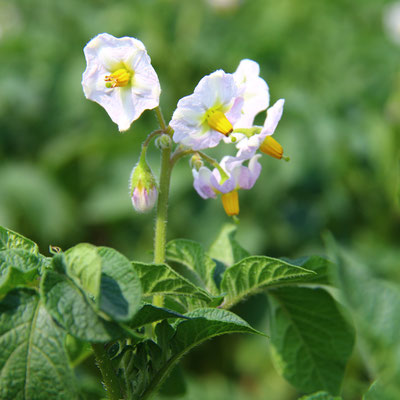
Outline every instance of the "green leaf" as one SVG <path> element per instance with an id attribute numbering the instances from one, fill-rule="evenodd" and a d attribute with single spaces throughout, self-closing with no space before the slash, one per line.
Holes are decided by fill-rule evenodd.
<path id="1" fill-rule="evenodd" d="M 34 242 L 15 232 L 6 228 L 0 226 L 0 250 L 13 249 L 23 249 L 31 253 L 38 254 L 39 252 L 38 246 Z"/>
<path id="2" fill-rule="evenodd" d="M 0 296 L 4 295 L 11 290 L 18 287 L 31 285 L 33 280 L 38 276 L 38 272 L 43 265 L 43 257 L 32 253 L 23 249 L 9 249 L 0 251 Z"/>
<path id="3" fill-rule="evenodd" d="M 75 390 L 76 386 L 73 374 L 69 366 L 64 344 L 65 334 L 63 330 L 57 326 L 43 306 L 36 291 L 23 289 L 10 292 L 0 303 L 0 399 L 71 400 L 78 398 Z"/>
<path id="4" fill-rule="evenodd" d="M 83 291 L 76 285 L 72 279 L 58 272 L 47 270 L 43 278 L 41 284 L 41 293 L 46 308 L 56 321 L 69 333 L 79 339 L 91 342 L 105 342 L 124 337 L 128 334 L 116 323 L 106 320 L 98 315 L 93 308 Z"/>
<path id="5" fill-rule="evenodd" d="M 185 353 L 191 348 L 213 337 L 228 333 L 249 333 L 265 335 L 251 327 L 248 323 L 233 313 L 227 310 L 210 308 L 203 308 L 184 314 L 191 319 L 175 322 L 176 333 L 172 341 L 172 348 L 175 354 Z"/>
<path id="6" fill-rule="evenodd" d="M 102 274 L 101 279 L 100 309 L 116 321 L 125 322 L 131 320 L 138 310 L 140 306 L 142 294 L 141 283 L 137 274 L 130 261 L 120 253 L 113 249 L 104 247 L 97 248 L 102 261 L 101 270 Z"/>
<path id="7" fill-rule="evenodd" d="M 385 382 L 380 379 L 372 383 L 372 384 L 364 395 L 362 400 L 398 400 L 400 396 L 400 390 L 398 381 Z"/>
<path id="8" fill-rule="evenodd" d="M 265 288 L 289 283 L 306 281 L 310 276 L 315 274 L 314 272 L 288 263 L 282 260 L 264 256 L 252 256 L 244 259 L 226 270 L 223 276 L 221 284 L 221 292 L 226 294 L 224 307 L 229 308 L 247 296 L 256 293 Z"/>
<path id="9" fill-rule="evenodd" d="M 348 305 L 354 313 L 357 320 L 362 326 L 362 330 L 388 346 L 396 346 L 400 349 L 399 341 L 398 341 L 400 329 L 400 286 L 392 282 L 387 281 L 374 277 L 367 267 L 360 264 L 354 259 L 342 252 L 338 250 L 338 281 Z"/>
<path id="10" fill-rule="evenodd" d="M 342 315 L 337 304 L 328 292 L 322 289 L 316 289 L 301 287 L 284 287 L 269 291 L 271 304 L 270 313 L 271 340 L 273 358 L 278 370 L 287 380 L 301 391 L 308 393 L 323 390 L 335 395 L 339 393 L 347 361 L 351 354 L 354 342 L 354 332 Z"/>
<path id="11" fill-rule="evenodd" d="M 400 328 L 400 285 L 375 276 L 367 266 L 362 264 L 353 257 L 331 243 L 331 247 L 337 258 L 337 264 L 338 268 L 336 278 L 347 305 L 350 309 L 360 335 L 370 355 L 370 363 L 374 368 L 379 378 L 380 387 L 384 389 L 378 394 L 384 399 L 397 399 L 400 395 L 400 344 L 398 339 Z"/>
<path id="12" fill-rule="evenodd" d="M 196 286 L 173 270 L 172 268 L 165 264 L 148 264 L 136 262 L 132 262 L 132 264 L 139 276 L 142 285 L 143 295 L 146 296 L 156 295 L 154 294 L 177 296 L 177 297 L 184 296 L 200 300 L 203 302 L 209 303 L 212 299 L 210 295 L 204 290 Z"/>
<path id="13" fill-rule="evenodd" d="M 211 246 L 208 253 L 210 257 L 219 261 L 228 266 L 238 262 L 242 259 L 251 255 L 237 243 L 234 237 L 235 237 L 237 226 L 232 224 L 225 224 L 221 230 L 217 238 Z"/>
<path id="14" fill-rule="evenodd" d="M 214 272 L 216 265 L 214 261 L 206 254 L 202 246 L 196 242 L 184 239 L 177 239 L 168 243 L 166 247 L 166 259 L 169 261 L 173 261 L 181 264 L 185 266 L 196 274 L 196 281 L 204 288 L 210 291 L 211 293 L 216 294 L 217 290 L 214 280 Z"/>
<path id="15" fill-rule="evenodd" d="M 76 246 L 70 249 L 64 253 L 64 258 L 65 270 L 68 276 L 72 278 L 77 285 L 86 293 L 91 301 L 89 303 L 93 305 L 96 312 L 103 312 L 109 316 L 114 320 L 121 322 L 127 322 L 134 316 L 140 306 L 141 298 L 141 284 L 136 272 L 127 258 L 120 253 L 113 249 L 104 247 L 98 247 L 84 243 Z"/>
<path id="16" fill-rule="evenodd" d="M 73 279 L 75 283 L 99 302 L 99 297 L 102 268 L 102 261 L 100 256 L 98 253 L 96 246 L 86 243 L 81 243 L 67 250 L 64 254 L 65 257 L 66 273 Z"/>
<path id="17" fill-rule="evenodd" d="M 162 396 L 175 397 L 182 397 L 187 391 L 187 386 L 184 374 L 183 369 L 178 363 L 172 370 L 170 374 L 163 383 L 159 391 Z"/>
<path id="18" fill-rule="evenodd" d="M 341 400 L 341 397 L 334 397 L 329 394 L 329 393 L 321 391 L 313 394 L 301 397 L 299 400 Z"/>
<path id="19" fill-rule="evenodd" d="M 319 256 L 307 256 L 296 259 L 280 258 L 284 261 L 288 262 L 289 264 L 298 266 L 317 273 L 307 277 L 307 283 L 318 284 L 332 285 L 332 271 L 334 267 L 334 263 L 327 259 L 323 257 Z"/>
<path id="20" fill-rule="evenodd" d="M 149 340 L 138 344 L 135 349 L 135 369 L 129 379 L 138 383 L 135 388 L 135 398 L 142 399 L 147 399 L 149 395 L 158 389 L 175 366 L 179 359 L 191 349 L 205 341 L 219 335 L 231 333 L 248 333 L 263 334 L 255 330 L 245 321 L 231 312 L 222 309 L 202 308 L 186 314 L 187 320 L 180 320 L 171 326 L 165 320 L 156 326 L 156 330 L 157 344 Z"/>
<path id="21" fill-rule="evenodd" d="M 75 367 L 81 363 L 86 359 L 94 353 L 90 344 L 90 343 L 80 340 L 68 334 L 65 341 L 65 345 L 69 360 L 72 367 Z"/>
<path id="22" fill-rule="evenodd" d="M 176 318 L 188 318 L 183 315 L 171 310 L 164 308 L 157 307 L 151 304 L 143 304 L 142 306 L 133 318 L 129 323 L 129 327 L 132 329 L 135 329 L 150 323 L 158 321 L 165 319 Z"/>

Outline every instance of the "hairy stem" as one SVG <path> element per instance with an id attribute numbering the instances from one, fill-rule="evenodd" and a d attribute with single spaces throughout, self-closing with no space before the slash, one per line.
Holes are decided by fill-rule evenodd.
<path id="1" fill-rule="evenodd" d="M 97 364 L 101 372 L 103 379 L 105 388 L 108 396 L 110 400 L 119 400 L 122 398 L 120 384 L 118 379 L 114 371 L 111 361 L 108 356 L 104 348 L 103 344 L 92 343 L 92 347 L 97 360 Z"/>
<path id="2" fill-rule="evenodd" d="M 163 130 L 161 129 L 157 130 L 156 130 L 150 133 L 146 139 L 143 143 L 142 145 L 143 147 L 147 147 L 151 141 L 154 137 L 163 133 Z"/>
<path id="3" fill-rule="evenodd" d="M 159 106 L 154 109 L 156 114 L 156 116 L 159 122 L 161 130 L 166 131 L 167 129 L 167 127 L 160 107 Z"/>
<path id="4" fill-rule="evenodd" d="M 163 263 L 165 260 L 166 232 L 168 203 L 170 180 L 172 166 L 170 161 L 171 151 L 169 147 L 162 150 L 159 189 L 159 194 L 157 206 L 157 210 L 155 228 L 154 253 L 154 263 Z M 165 131 L 167 129 L 164 118 L 159 107 L 155 109 L 161 128 Z M 153 304 L 160 307 L 163 305 L 163 296 L 154 296 L 153 300 Z"/>

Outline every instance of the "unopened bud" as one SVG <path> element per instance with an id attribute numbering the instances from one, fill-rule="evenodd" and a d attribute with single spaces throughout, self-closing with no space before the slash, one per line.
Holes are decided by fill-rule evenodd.
<path id="1" fill-rule="evenodd" d="M 157 185 L 156 180 L 150 168 L 147 164 L 145 158 L 145 154 L 146 148 L 144 148 L 139 161 L 132 171 L 130 182 L 130 193 L 133 206 L 137 212 L 141 212 L 141 213 L 149 211 L 153 208 L 157 200 L 158 194 Z"/>
<path id="2" fill-rule="evenodd" d="M 198 172 L 202 166 L 203 167 L 204 164 L 202 159 L 200 155 L 199 154 L 195 154 L 191 157 L 190 162 L 190 167 L 196 169 Z"/>
<path id="3" fill-rule="evenodd" d="M 155 144 L 156 142 L 156 146 L 161 150 L 168 148 L 170 148 L 172 143 L 172 140 L 170 136 L 166 134 L 163 134 L 157 138 Z"/>

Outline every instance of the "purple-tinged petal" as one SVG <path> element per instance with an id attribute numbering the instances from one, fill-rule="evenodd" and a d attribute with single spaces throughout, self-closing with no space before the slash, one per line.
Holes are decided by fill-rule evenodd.
<path id="1" fill-rule="evenodd" d="M 194 179 L 194 187 L 197 192 L 201 197 L 205 199 L 210 198 L 216 198 L 216 194 L 211 183 L 211 179 L 212 173 L 207 167 L 201 167 L 199 171 L 195 169 L 192 170 L 193 175 Z"/>

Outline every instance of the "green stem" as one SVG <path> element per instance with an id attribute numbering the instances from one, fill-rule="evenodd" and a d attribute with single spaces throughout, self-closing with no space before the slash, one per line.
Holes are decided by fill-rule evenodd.
<path id="1" fill-rule="evenodd" d="M 92 347 L 97 360 L 97 364 L 101 372 L 104 381 L 104 385 L 108 396 L 110 400 L 119 400 L 122 398 L 121 394 L 121 390 L 119 381 L 114 371 L 111 361 L 108 356 L 104 348 L 103 344 L 92 343 Z"/>
<path id="2" fill-rule="evenodd" d="M 161 130 L 156 130 L 149 134 L 145 141 L 143 142 L 142 146 L 147 147 L 151 141 L 154 137 L 163 133 L 163 130 L 159 129 Z"/>
<path id="3" fill-rule="evenodd" d="M 170 147 L 162 150 L 159 190 L 159 194 L 157 206 L 157 212 L 155 230 L 154 257 L 154 263 L 163 263 L 165 259 L 166 229 L 169 189 L 171 170 L 170 157 L 171 151 Z"/>
<path id="4" fill-rule="evenodd" d="M 166 131 L 167 129 L 167 127 L 160 107 L 159 106 L 154 109 L 161 128 L 161 130 Z"/>
<path id="5" fill-rule="evenodd" d="M 216 160 L 210 157 L 204 153 L 200 151 L 197 151 L 198 154 L 206 161 L 215 167 L 220 172 L 221 178 L 222 183 L 226 181 L 229 177 L 222 167 L 219 164 Z"/>
<path id="6" fill-rule="evenodd" d="M 170 180 L 172 166 L 170 160 L 171 152 L 171 148 L 166 148 L 162 150 L 160 175 L 159 190 L 155 228 L 154 255 L 154 263 L 163 263 L 165 260 L 166 234 L 168 203 Z M 163 116 L 159 107 L 155 109 L 161 128 L 165 131 L 167 128 Z M 153 304 L 160 307 L 163 305 L 163 296 L 159 296 L 155 295 L 153 299 Z"/>

